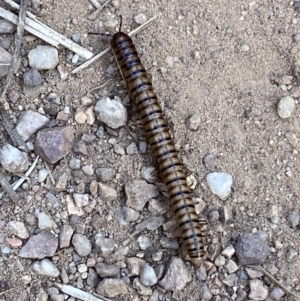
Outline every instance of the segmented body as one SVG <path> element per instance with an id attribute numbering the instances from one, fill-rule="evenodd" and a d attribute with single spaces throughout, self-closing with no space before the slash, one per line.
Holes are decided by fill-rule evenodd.
<path id="1" fill-rule="evenodd" d="M 122 32 L 118 32 L 112 37 L 111 44 L 114 54 L 126 83 L 126 87 L 131 98 L 135 100 L 149 142 L 152 148 L 167 187 L 169 196 L 180 228 L 185 247 L 193 264 L 200 266 L 204 256 L 205 236 L 204 226 L 206 225 L 206 219 L 200 219 L 196 213 L 190 190 L 188 186 L 182 164 L 179 158 L 166 121 L 151 82 L 140 59 L 132 40 L 128 35 Z"/>

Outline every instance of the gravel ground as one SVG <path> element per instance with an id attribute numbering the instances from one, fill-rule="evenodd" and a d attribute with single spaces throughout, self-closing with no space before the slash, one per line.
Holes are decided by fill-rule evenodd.
<path id="1" fill-rule="evenodd" d="M 163 182 L 142 131 L 135 106 L 130 103 L 111 51 L 78 74 L 70 74 L 84 59 L 62 47 L 57 50 L 26 32 L 19 62 L 4 105 L 9 118 L 27 145 L 17 149 L 9 138 L 1 139 L 0 162 L 11 184 L 21 177 L 39 156 L 36 167 L 17 190 L 20 200 L 16 206 L 4 193 L 0 201 L 0 301 L 17 300 L 77 300 L 54 283 L 67 285 L 114 300 L 181 300 L 185 301 L 202 300 L 224 301 L 229 300 L 293 300 L 275 282 L 252 266 L 259 264 L 284 286 L 297 294 L 300 289 L 299 197 L 300 166 L 298 162 L 300 129 L 297 106 L 300 96 L 300 58 L 299 1 L 183 1 L 111 1 L 93 21 L 87 18 L 95 9 L 90 1 L 69 1 L 31 0 L 28 7 L 42 22 L 96 54 L 109 46 L 109 37 L 93 35 L 89 32 L 114 34 L 119 28 L 119 14 L 123 19 L 122 31 L 128 32 L 156 14 L 158 18 L 134 37 L 134 42 L 149 73 L 175 139 L 176 145 L 189 176 L 197 211 L 205 215 L 209 223 L 207 256 L 201 268 L 196 270 L 185 257 Z M 9 62 L 14 48 L 14 27 L 0 20 L 0 62 Z M 0 66 L 1 85 L 5 81 L 6 66 Z M 0 0 L 0 7 L 10 8 Z M 48 54 L 36 59 L 36 54 Z"/>

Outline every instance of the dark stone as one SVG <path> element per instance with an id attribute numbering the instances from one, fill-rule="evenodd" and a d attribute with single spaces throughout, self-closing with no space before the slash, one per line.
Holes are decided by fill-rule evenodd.
<path id="1" fill-rule="evenodd" d="M 269 253 L 269 248 L 263 240 L 256 235 L 251 233 L 242 233 L 244 234 L 240 235 L 239 239 L 235 248 L 236 250 L 236 254 L 238 258 L 239 264 L 243 265 L 256 264 L 263 264 L 266 260 L 267 257 Z"/>

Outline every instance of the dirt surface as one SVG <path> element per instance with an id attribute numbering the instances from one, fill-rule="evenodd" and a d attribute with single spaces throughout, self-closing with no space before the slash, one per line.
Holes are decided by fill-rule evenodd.
<path id="1" fill-rule="evenodd" d="M 282 1 L 192 1 L 119 1 L 119 8 L 108 4 L 96 20 L 90 21 L 87 17 L 94 9 L 89 0 L 57 1 L 44 0 L 38 8 L 32 10 L 42 22 L 69 38 L 76 33 L 80 33 L 81 45 L 97 54 L 108 46 L 109 42 L 87 32 L 115 33 L 119 28 L 99 27 L 99 22 L 123 15 L 123 31 L 127 32 L 139 26 L 134 21 L 134 16 L 143 12 L 148 19 L 156 14 L 158 18 L 134 37 L 134 42 L 149 73 L 171 127 L 182 159 L 186 167 L 196 178 L 198 183 L 193 194 L 204 201 L 206 214 L 225 205 L 232 211 L 233 217 L 227 224 L 218 223 L 218 232 L 213 224 L 211 241 L 220 242 L 223 248 L 230 244 L 235 244 L 239 233 L 263 230 L 267 233 L 267 243 L 273 250 L 266 263 L 274 263 L 278 269 L 275 277 L 295 291 L 299 282 L 300 259 L 288 264 L 285 254 L 291 247 L 300 253 L 299 227 L 291 227 L 287 217 L 291 211 L 299 212 L 300 176 L 299 143 L 290 143 L 287 138 L 293 134 L 300 137 L 300 128 L 297 106 L 291 118 L 281 120 L 277 113 L 277 102 L 285 95 L 293 96 L 297 104 L 300 96 L 299 78 L 300 62 L 300 42 L 294 41 L 293 36 L 299 32 L 298 2 Z M 41 73 L 47 89 L 43 100 L 24 96 L 22 74 L 29 68 L 22 65 L 30 49 L 43 42 L 37 39 L 22 45 L 22 64 L 11 85 L 21 95 L 18 105 L 10 104 L 10 116 L 15 122 L 22 111 L 29 109 L 37 110 L 45 104 L 45 100 L 50 93 L 56 93 L 62 101 L 60 105 L 61 111 L 69 98 L 71 113 L 67 123 L 75 129 L 77 140 L 84 133 L 95 134 L 100 123 L 78 125 L 74 119 L 74 114 L 80 105 L 82 96 L 90 96 L 94 105 L 106 89 L 110 96 L 124 97 L 124 89 L 111 52 L 77 74 L 70 74 L 75 67 L 67 58 L 70 51 L 61 47 L 59 53 L 60 63 L 67 68 L 69 75 L 66 81 L 62 81 L 56 69 Z M 155 165 L 151 152 L 120 155 L 116 154 L 108 141 L 112 136 L 105 132 L 105 137 L 96 139 L 90 147 L 90 156 L 79 156 L 71 153 L 58 164 L 64 169 L 72 157 L 80 158 L 82 165 L 92 164 L 94 168 L 109 167 L 117 171 L 117 177 L 108 184 L 118 191 L 118 199 L 97 209 L 104 219 L 101 229 L 92 229 L 89 223 L 93 213 L 88 213 L 81 218 L 81 223 L 86 227 L 85 234 L 91 238 L 97 233 L 103 233 L 120 245 L 129 237 L 129 247 L 134 246 L 134 239 L 128 236 L 134 224 L 121 226 L 117 217 L 125 201 L 124 184 L 131 179 L 140 179 L 141 166 Z M 51 286 L 51 281 L 31 272 L 30 267 L 33 261 L 18 258 L 19 248 L 12 248 L 12 252 L 7 256 L 0 253 L 0 292 L 20 286 L 10 292 L 0 296 L 0 300 L 35 300 L 40 288 Z M 36 192 L 30 182 L 28 190 L 18 190 L 25 199 L 17 206 L 4 202 L 0 207 L 0 219 L 6 223 L 12 220 L 24 221 L 25 213 L 33 213 L 38 209 L 51 215 L 67 210 L 63 201 L 58 211 L 50 207 L 44 199 L 45 187 L 40 189 L 41 200 L 34 198 Z M 208 154 L 215 155 L 214 170 L 227 172 L 233 176 L 232 194 L 224 203 L 209 191 L 206 180 L 207 171 L 202 160 Z M 189 265 L 193 279 L 177 297 L 166 291 L 164 300 L 201 300 L 198 281 L 194 269 Z M 67 268 L 72 259 L 72 247 L 57 252 L 53 260 L 59 268 Z M 125 148 L 133 141 L 125 128 L 116 130 L 118 142 Z M 129 124 L 130 129 L 139 133 L 135 108 L 128 104 Z M 153 245 L 158 245 L 161 235 L 169 236 L 163 229 L 155 232 L 145 231 Z M 111 300 L 149 300 L 139 295 L 131 286 L 130 293 Z M 200 116 L 201 121 L 197 131 L 191 131 L 186 124 L 192 114 Z M 279 221 L 277 227 L 271 227 L 271 205 L 277 206 Z M 75 188 L 80 182 L 89 184 L 96 175 L 71 182 L 67 189 Z M 8 245 L 6 239 L 12 236 L 4 226 L 1 231 L 4 238 L 1 247 Z M 112 82 L 96 92 L 89 92 L 110 78 Z M 230 294 L 220 290 L 220 300 L 230 300 Z M 31 176 L 37 178 L 37 170 L 45 166 L 41 160 Z M 23 275 L 31 275 L 32 283 L 24 285 Z M 168 56 L 178 58 L 172 67 L 166 61 Z M 109 66 L 114 66 L 116 72 L 110 76 L 107 71 Z M 67 192 L 59 192 L 55 196 L 62 200 Z M 170 254 L 165 253 L 162 263 L 167 264 Z M 140 216 L 148 217 L 149 213 L 145 207 Z M 293 300 L 289 295 L 280 300 Z M 37 226 L 28 228 L 34 233 Z M 244 289 L 248 294 L 250 288 L 246 285 Z M 113 219 L 105 218 L 113 214 Z M 180 256 L 180 252 L 176 250 L 175 254 Z"/>

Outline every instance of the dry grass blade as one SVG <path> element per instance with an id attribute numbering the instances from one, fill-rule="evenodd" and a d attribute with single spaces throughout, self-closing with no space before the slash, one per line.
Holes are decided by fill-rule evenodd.
<path id="1" fill-rule="evenodd" d="M 5 111 L 1 110 L 2 122 L 3 125 L 5 129 L 9 135 L 13 142 L 14 146 L 22 146 L 25 151 L 28 152 L 30 152 L 29 151 L 23 139 L 16 129 L 15 129 L 13 125 L 9 119 Z"/>
<path id="2" fill-rule="evenodd" d="M 261 266 L 259 265 L 255 266 L 251 265 L 246 265 L 249 267 L 253 269 L 259 270 L 260 271 L 273 281 L 277 285 L 284 291 L 288 294 L 292 295 L 296 300 L 300 300 L 300 297 L 294 293 L 285 286 L 282 284 L 276 279 L 266 270 Z"/>
<path id="3" fill-rule="evenodd" d="M 16 202 L 15 203 L 19 202 L 19 197 L 16 193 L 11 186 L 9 182 L 4 174 L 0 168 L 0 183 L 2 187 L 3 190 L 8 194 L 12 201 Z"/>
<path id="4" fill-rule="evenodd" d="M 14 73 L 15 68 L 21 47 L 24 30 L 26 14 L 26 0 L 21 0 L 20 6 L 19 19 L 15 41 L 15 49 L 7 76 L 2 90 L 0 96 L 0 101 L 1 107 L 4 101 L 4 96 L 8 88 Z M 4 191 L 7 192 L 11 199 L 15 202 L 19 202 L 19 197 L 11 187 L 9 182 L 6 178 L 3 172 L 0 169 L 0 182 Z M 17 142 L 18 138 L 21 138 L 17 132 L 17 138 L 14 134 L 18 131 L 14 131 L 13 126 L 10 122 L 8 118 L 6 118 L 5 112 L 1 109 L 2 119 L 3 124 L 5 128 L 11 137 Z M 20 140 L 21 143 L 25 143 Z"/>
<path id="5" fill-rule="evenodd" d="M 100 53 L 96 55 L 92 58 L 72 71 L 72 74 L 76 73 L 81 70 L 87 67 L 95 61 L 101 57 L 105 54 L 110 51 L 111 47 L 109 47 Z M 157 16 L 154 16 L 146 22 L 132 31 L 127 35 L 132 36 L 138 32 L 143 28 L 149 24 L 151 22 L 157 18 Z"/>
<path id="6" fill-rule="evenodd" d="M 37 157 L 30 168 L 28 170 L 25 174 L 25 177 L 23 177 L 18 180 L 12 184 L 13 191 L 14 190 L 15 190 L 21 185 L 34 169 L 38 161 L 39 157 L 38 155 Z"/>
<path id="7" fill-rule="evenodd" d="M 20 4 L 19 21 L 17 28 L 17 32 L 15 40 L 15 51 L 14 51 L 9 71 L 7 75 L 3 89 L 2 88 L 0 99 L 2 105 L 3 101 L 3 97 L 7 90 L 13 75 L 21 47 L 24 30 L 26 15 L 26 0 L 22 0 Z"/>
<path id="8" fill-rule="evenodd" d="M 29 32 L 50 44 L 56 47 L 60 44 L 74 52 L 78 54 L 85 59 L 89 59 L 93 57 L 93 53 L 57 32 L 52 29 L 36 19 L 35 15 L 27 13 L 30 18 L 27 17 L 25 20 L 25 29 Z M 16 24 L 18 22 L 18 18 L 13 14 L 7 11 L 0 7 L 0 16 Z M 10 0 L 5 0 L 5 2 L 9 4 L 16 9 L 20 9 L 19 5 Z"/>
<path id="9" fill-rule="evenodd" d="M 88 16 L 89 21 L 90 20 L 95 20 L 100 14 L 102 10 L 111 0 L 107 0 L 102 6 L 98 7 L 96 11 L 95 11 L 91 14 Z"/>
<path id="10" fill-rule="evenodd" d="M 90 0 L 90 2 L 97 8 L 95 9 L 99 9 L 101 6 L 97 0 Z"/>
<path id="11" fill-rule="evenodd" d="M 66 294 L 76 298 L 80 300 L 87 301 L 112 301 L 112 300 L 105 298 L 106 299 L 101 299 L 96 297 L 91 294 L 74 287 L 70 286 L 71 285 L 66 285 L 58 283 L 54 283 L 55 286 L 59 289 Z"/>

